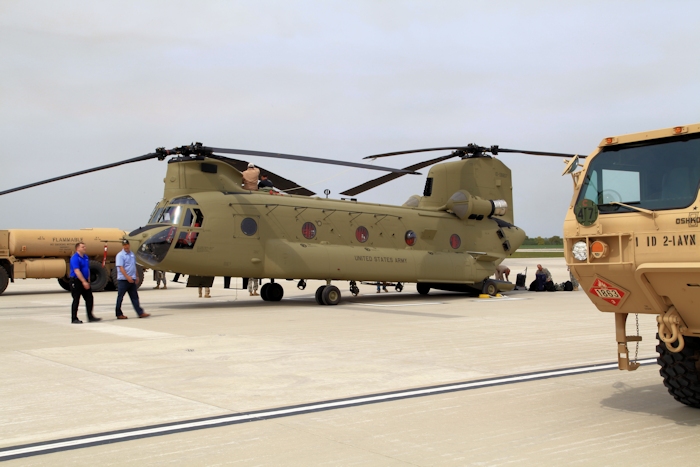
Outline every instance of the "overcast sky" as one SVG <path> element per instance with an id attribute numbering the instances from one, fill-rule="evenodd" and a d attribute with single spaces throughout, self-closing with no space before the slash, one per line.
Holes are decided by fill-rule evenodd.
<path id="1" fill-rule="evenodd" d="M 473 143 L 519 149 L 588 154 L 607 136 L 700 122 L 700 59 L 695 48 L 700 40 L 700 2 L 694 1 L 314 1 L 0 1 L 0 124 L 1 139 L 0 190 L 149 153 L 157 147 L 173 147 L 199 141 L 209 146 L 279 152 L 352 161 L 371 154 L 409 149 Z M 145 223 L 155 203 L 162 198 L 165 162 L 148 161 L 0 197 L 1 229 L 115 227 L 129 231 Z M 552 157 L 498 156 L 513 170 L 515 222 L 531 236 L 560 235 L 572 188 L 571 176 L 562 177 L 563 162 Z M 382 173 L 325 165 L 247 158 L 317 192 L 330 188 L 333 196 Z M 358 196 L 360 201 L 402 204 L 410 195 L 422 193 L 426 168 L 421 176 L 408 176 Z M 380 164 L 401 168 L 442 154 L 432 153 L 385 158 Z"/>

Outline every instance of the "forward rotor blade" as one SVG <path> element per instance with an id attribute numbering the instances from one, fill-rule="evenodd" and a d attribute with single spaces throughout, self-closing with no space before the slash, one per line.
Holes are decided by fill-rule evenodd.
<path id="1" fill-rule="evenodd" d="M 326 159 L 284 154 L 256 151 L 207 147 L 202 147 L 203 150 L 210 151 L 216 153 L 220 153 L 266 157 L 295 160 L 345 166 L 367 169 L 391 172 L 405 174 L 413 174 L 420 175 L 419 173 L 408 171 L 404 169 L 397 169 L 386 167 L 372 165 Z"/>
<path id="2" fill-rule="evenodd" d="M 362 159 L 374 159 L 383 157 L 387 157 L 397 155 L 425 152 L 437 151 L 448 150 L 453 150 L 466 149 L 466 146 L 452 146 L 450 147 L 430 148 L 401 151 L 395 152 L 378 154 L 365 157 Z"/>
<path id="3" fill-rule="evenodd" d="M 275 188 L 282 190 L 291 194 L 307 196 L 312 196 L 316 194 L 292 181 L 278 175 L 260 166 L 256 166 L 260 171 L 260 175 L 267 175 L 273 182 Z M 208 157 L 214 158 L 220 160 L 229 164 L 241 172 L 245 171 L 247 168 L 248 162 L 223 156 L 209 155 Z"/>
<path id="4" fill-rule="evenodd" d="M 405 175 L 400 173 L 392 173 L 364 183 L 341 193 L 342 195 L 353 196 L 364 192 Z M 454 153 L 427 161 L 426 161 L 404 168 L 404 170 L 418 170 L 423 168 L 440 162 L 456 156 L 458 155 Z"/>
<path id="5" fill-rule="evenodd" d="M 49 179 L 0 192 L 0 196 L 22 190 L 58 181 L 69 178 L 115 167 L 126 164 L 143 161 L 155 158 L 159 158 L 164 157 L 160 154 L 156 153 L 150 153 L 145 155 L 122 161 L 93 168 Z"/>

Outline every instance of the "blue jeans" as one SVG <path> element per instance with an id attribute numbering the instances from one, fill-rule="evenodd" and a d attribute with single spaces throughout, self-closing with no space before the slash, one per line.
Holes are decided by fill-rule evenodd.
<path id="1" fill-rule="evenodd" d="M 116 306 L 116 316 L 123 315 L 121 308 L 122 303 L 124 295 L 128 292 L 131 301 L 134 308 L 140 317 L 144 312 L 140 305 L 139 301 L 139 297 L 137 291 L 137 285 L 135 282 L 131 283 L 126 280 L 118 280 L 118 292 Z"/>

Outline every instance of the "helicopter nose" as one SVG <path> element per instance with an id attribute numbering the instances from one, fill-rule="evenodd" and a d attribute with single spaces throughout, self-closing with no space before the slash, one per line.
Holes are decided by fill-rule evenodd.
<path id="1" fill-rule="evenodd" d="M 139 263 L 148 267 L 154 267 L 164 260 L 172 245 L 176 230 L 176 226 L 166 226 L 162 229 L 149 231 L 150 236 L 144 237 L 144 233 L 135 231 L 131 233 L 126 237 L 131 242 L 135 242 L 132 246 L 132 251 L 134 251 Z"/>

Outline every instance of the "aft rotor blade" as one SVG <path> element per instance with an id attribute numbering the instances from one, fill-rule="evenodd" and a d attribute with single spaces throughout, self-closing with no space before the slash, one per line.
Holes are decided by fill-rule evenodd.
<path id="1" fill-rule="evenodd" d="M 341 193 L 342 195 L 353 196 L 364 192 L 388 182 L 396 179 L 404 175 L 400 173 L 391 173 L 367 182 L 347 190 Z M 418 170 L 423 168 L 440 162 L 456 156 L 458 155 L 454 153 L 427 161 L 426 161 L 404 168 L 404 170 Z"/>
<path id="2" fill-rule="evenodd" d="M 575 157 L 575 154 L 558 153 L 552 152 L 535 151 L 521 150 L 501 148 L 497 146 L 486 147 L 482 147 L 474 145 L 465 145 L 463 146 L 458 146 L 434 148 L 418 149 L 379 154 L 365 157 L 362 159 L 373 159 L 390 156 L 415 153 L 436 151 L 445 150 L 463 150 L 468 154 L 472 154 L 474 150 L 489 152 L 495 155 L 502 153 L 518 153 L 522 154 L 535 155 L 559 157 L 571 158 Z M 580 158 L 586 156 L 579 156 Z"/>
<path id="3" fill-rule="evenodd" d="M 246 150 L 231 149 L 207 147 L 202 147 L 203 150 L 210 151 L 216 153 L 220 153 L 266 157 L 312 162 L 336 165 L 375 170 L 406 174 L 413 174 L 420 175 L 419 173 L 408 171 L 404 169 L 398 169 L 386 167 L 351 162 L 301 156 L 266 152 Z"/>
<path id="4" fill-rule="evenodd" d="M 315 193 L 303 187 L 292 181 L 278 175 L 260 166 L 256 166 L 260 171 L 260 175 L 266 175 L 271 179 L 277 189 L 282 190 L 291 194 L 307 196 L 313 196 Z M 223 156 L 209 155 L 208 157 L 214 158 L 220 160 L 229 164 L 241 172 L 245 171 L 247 168 L 248 162 Z"/>
<path id="5" fill-rule="evenodd" d="M 517 153 L 531 155 L 546 156 L 559 157 L 572 158 L 576 156 L 575 154 L 559 153 L 552 152 L 532 151 L 521 150 L 500 148 L 500 146 L 497 150 L 498 153 Z M 586 157 L 579 154 L 579 158 Z"/>
<path id="6" fill-rule="evenodd" d="M 163 155 L 156 153 L 150 153 L 145 155 L 122 161 L 97 167 L 80 171 L 65 175 L 18 187 L 0 192 L 0 196 L 22 190 L 54 182 L 73 177 L 111 168 L 126 164 L 143 161 L 155 158 L 161 158 Z"/>

